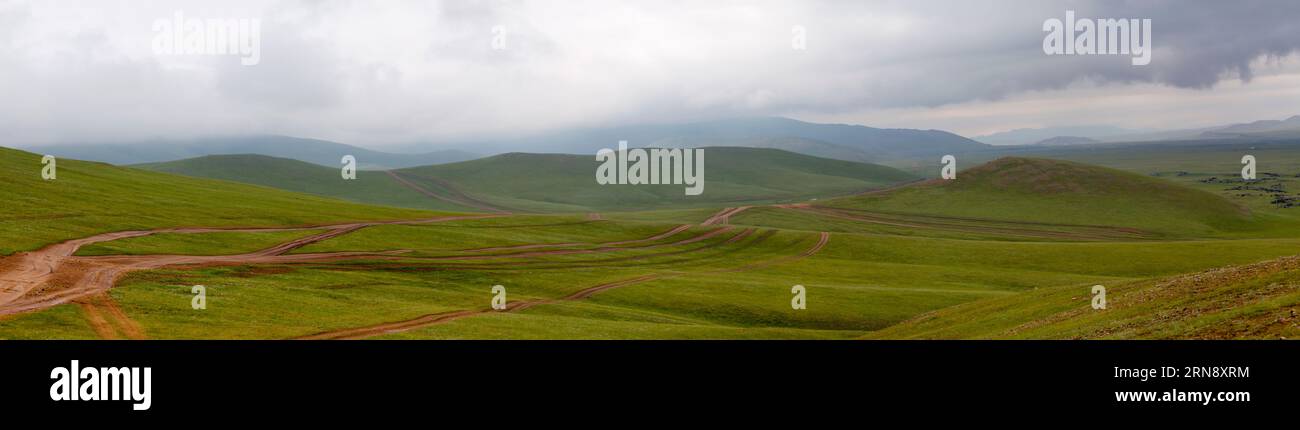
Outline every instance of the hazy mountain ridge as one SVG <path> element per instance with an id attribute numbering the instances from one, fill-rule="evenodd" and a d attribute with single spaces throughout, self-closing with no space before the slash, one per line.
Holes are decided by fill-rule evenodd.
<path id="1" fill-rule="evenodd" d="M 600 149 L 616 147 L 620 141 L 627 141 L 631 147 L 664 146 L 686 147 L 735 146 L 782 149 L 813 156 L 861 162 L 931 156 L 987 150 L 990 146 L 955 134 L 939 130 L 887 129 L 845 124 L 819 124 L 778 117 L 756 117 L 678 124 L 640 124 L 602 128 L 570 129 L 524 137 L 467 142 L 400 146 L 418 153 L 420 148 L 458 148 L 411 154 L 384 152 L 331 141 L 274 135 L 169 139 L 119 143 L 73 143 L 27 148 L 33 151 L 64 157 L 123 165 L 172 161 L 211 155 L 256 154 L 293 159 L 335 168 L 343 155 L 355 155 L 360 167 L 370 169 L 388 169 L 432 165 L 469 160 L 484 156 L 511 152 L 593 154 Z"/>
<path id="2" fill-rule="evenodd" d="M 1024 128 L 974 137 L 974 140 L 988 144 L 997 145 L 1028 145 L 1055 137 L 1064 136 L 1074 136 L 1100 140 L 1103 138 L 1138 133 L 1141 131 L 1119 127 L 1100 125 L 1085 125 L 1083 126 L 1069 126 L 1034 128 Z"/>
<path id="3" fill-rule="evenodd" d="M 704 179 L 706 192 L 696 197 L 684 194 L 684 184 L 601 186 L 593 176 L 599 163 L 591 155 L 506 153 L 469 161 L 400 169 L 389 172 L 361 171 L 355 181 L 340 180 L 338 170 L 285 158 L 256 155 L 217 155 L 169 162 L 134 165 L 138 169 L 247 183 L 373 204 L 422 209 L 475 211 L 473 207 L 459 207 L 445 200 L 460 200 L 514 210 L 541 212 L 576 212 L 638 208 L 679 208 L 759 202 L 785 201 L 843 195 L 917 179 L 912 175 L 886 166 L 816 157 L 774 149 L 731 147 L 709 147 Z"/>
<path id="4" fill-rule="evenodd" d="M 1039 146 L 1061 146 L 1082 145 L 1100 143 L 1100 141 L 1092 138 L 1077 136 L 1056 136 L 1054 137 L 1042 140 L 1035 143 L 1032 145 Z"/>
<path id="5" fill-rule="evenodd" d="M 1300 132 L 1300 114 L 1283 120 L 1261 120 L 1248 123 L 1236 124 L 1219 128 L 1201 133 L 1201 137 L 1212 138 L 1234 137 L 1241 136 L 1246 137 L 1265 136 L 1273 134 L 1282 134 L 1294 132 Z"/>
<path id="6" fill-rule="evenodd" d="M 626 141 L 633 147 L 653 146 L 665 143 L 697 147 L 708 146 L 738 146 L 737 142 L 754 141 L 761 142 L 773 139 L 797 139 L 802 143 L 792 146 L 787 145 L 769 146 L 799 152 L 800 145 L 810 152 L 802 152 L 809 155 L 824 156 L 829 152 L 839 152 L 842 158 L 851 152 L 826 146 L 835 145 L 865 154 L 870 160 L 857 159 L 853 161 L 873 161 L 986 150 L 988 145 L 948 132 L 939 130 L 885 129 L 859 125 L 810 123 L 782 117 L 753 117 L 680 124 L 646 124 L 599 128 L 565 130 L 526 138 L 475 143 L 475 148 L 492 148 L 496 152 L 536 152 L 593 154 L 600 149 L 615 147 L 619 141 Z"/>
<path id="7" fill-rule="evenodd" d="M 1239 123 L 1195 128 L 1156 130 L 1136 130 L 1104 125 L 1080 126 L 1066 126 L 1019 129 L 973 137 L 977 141 L 998 146 L 1017 145 L 1033 145 L 1048 139 L 1059 137 L 1080 137 L 1108 143 L 1178 141 L 1205 139 L 1262 138 L 1291 138 L 1300 137 L 1300 114 L 1281 120 L 1259 120 L 1247 123 Z"/>
<path id="8" fill-rule="evenodd" d="M 859 149 L 812 139 L 808 139 L 796 137 L 774 137 L 770 138 L 712 139 L 682 138 L 671 138 L 652 142 L 644 147 L 673 148 L 696 148 L 709 146 L 720 147 L 740 147 L 778 149 L 801 154 L 831 159 L 861 162 L 870 162 L 873 157 L 869 154 Z"/>
<path id="9" fill-rule="evenodd" d="M 401 168 L 469 160 L 479 157 L 469 152 L 457 150 L 441 150 L 416 154 L 400 154 L 377 151 L 331 141 L 272 135 L 219 137 L 179 140 L 154 140 L 141 142 L 65 144 L 27 148 L 32 151 L 67 158 L 104 162 L 120 165 L 165 162 L 212 155 L 257 154 L 292 159 L 329 167 L 340 167 L 342 156 L 351 155 L 356 158 L 359 167 L 371 169 Z"/>

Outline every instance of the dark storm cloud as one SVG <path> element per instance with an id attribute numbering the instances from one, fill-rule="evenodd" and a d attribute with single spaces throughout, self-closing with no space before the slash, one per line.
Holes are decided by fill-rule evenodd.
<path id="1" fill-rule="evenodd" d="M 1059 89 L 1084 79 L 1101 83 L 1156 83 L 1186 88 L 1210 88 L 1222 79 L 1238 77 L 1248 81 L 1252 76 L 1251 63 L 1262 56 L 1283 57 L 1300 49 L 1300 2 L 1272 1 L 1229 2 L 1204 0 L 1200 1 L 1144 1 L 980 2 L 897 4 L 884 8 L 916 19 L 910 28 L 908 46 L 882 48 L 868 38 L 857 38 L 843 27 L 826 26 L 830 31 L 843 32 L 840 42 L 866 54 L 837 65 L 845 72 L 859 74 L 866 83 L 866 98 L 883 107 L 934 106 L 980 99 L 995 99 L 1025 91 Z M 1150 65 L 1134 67 L 1124 55 L 1048 56 L 1042 52 L 1044 19 L 1064 19 L 1066 10 L 1074 10 L 1078 18 L 1152 19 L 1154 52 Z M 871 13 L 874 5 L 851 5 L 846 13 Z M 815 103 L 802 107 L 815 110 Z"/>

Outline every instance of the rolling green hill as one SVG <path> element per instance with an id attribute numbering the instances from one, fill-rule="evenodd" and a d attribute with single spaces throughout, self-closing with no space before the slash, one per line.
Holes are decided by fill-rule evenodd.
<path id="1" fill-rule="evenodd" d="M 255 155 L 215 156 L 135 166 L 143 169 L 244 182 L 373 204 L 438 210 L 489 211 L 496 209 L 530 212 L 578 212 L 726 206 L 730 205 L 792 201 L 849 194 L 913 179 L 909 174 L 884 166 L 820 158 L 771 149 L 721 147 L 706 149 L 704 194 L 686 197 L 683 185 L 598 185 L 594 179 L 598 163 L 593 156 L 513 153 L 457 163 L 402 169 L 389 172 L 361 171 L 355 181 L 339 181 L 339 171 L 292 160 Z"/>
<path id="2" fill-rule="evenodd" d="M 1011 338 L 1042 339 L 1262 339 L 1295 338 L 1300 335 L 1300 289 L 1300 257 L 1293 256 L 1252 264 L 1226 267 L 1186 275 L 1106 285 L 1106 309 L 1093 309 L 1091 285 L 1059 286 L 971 302 L 927 313 L 886 329 L 870 334 L 870 338 L 911 339 L 960 338 L 964 339 Z"/>
<path id="3" fill-rule="evenodd" d="M 124 274 L 110 291 L 90 301 L 0 317 L 0 338 L 287 338 L 361 330 L 365 337 L 400 339 L 528 338 L 556 339 L 689 338 L 1063 338 L 1272 337 L 1300 335 L 1290 311 L 1300 305 L 1300 259 L 1282 257 L 1300 252 L 1300 238 L 1174 240 L 1126 235 L 1125 229 L 1143 229 L 1169 236 L 1190 235 L 1180 227 L 1211 229 L 1249 223 L 1251 215 L 1217 196 L 1153 178 L 1075 163 L 1026 159 L 1006 159 L 960 172 L 958 181 L 927 183 L 807 205 L 751 208 L 722 225 L 689 227 L 718 211 L 716 207 L 617 213 L 598 219 L 582 214 L 526 214 L 412 225 L 378 225 L 330 236 L 283 255 L 288 258 L 322 252 L 394 253 L 299 264 L 281 260 L 247 260 L 221 264 L 176 264 Z M 436 213 L 360 205 L 257 186 L 62 159 L 57 181 L 41 181 L 39 155 L 0 149 L 0 197 L 11 203 L 0 219 L 0 241 L 5 253 L 100 232 L 153 227 L 310 224 L 361 219 L 422 218 Z M 514 207 L 567 208 L 633 205 L 684 197 L 683 186 L 645 187 L 594 186 L 594 160 L 587 156 L 510 154 L 472 162 L 397 171 L 395 176 L 361 176 L 410 182 L 429 192 Z M 800 156 L 776 150 L 710 148 L 705 202 L 732 204 L 747 192 L 809 196 L 803 184 L 835 184 L 851 191 L 897 172 L 869 165 Z M 321 231 L 168 233 L 103 242 L 81 249 L 81 256 L 130 255 L 132 260 L 98 259 L 103 266 L 182 255 L 228 255 L 262 249 Z M 201 173 L 207 164 L 241 164 L 248 168 L 239 179 L 337 181 L 338 170 L 318 171 L 267 157 L 244 160 L 217 157 L 195 160 L 188 173 Z M 508 285 L 511 303 L 525 303 L 507 312 L 487 311 L 490 285 Z M 215 306 L 198 314 L 191 306 L 191 285 L 207 285 Z M 814 305 L 803 311 L 790 308 L 790 285 L 805 285 Z M 1106 285 L 1110 308 L 1096 313 L 1089 308 L 1089 286 Z M 872 224 L 826 215 L 828 211 L 863 214 Z M 78 260 L 59 266 L 63 275 L 85 275 Z M 1064 223 L 1115 226 L 1072 228 Z"/>
<path id="4" fill-rule="evenodd" d="M 197 226 L 274 226 L 342 222 L 352 220 L 370 220 L 429 217 L 438 215 L 432 212 L 369 206 L 261 187 L 154 172 L 99 163 L 64 159 L 57 160 L 57 179 L 48 181 L 41 178 L 41 155 L 0 147 L 0 200 L 7 202 L 0 214 L 0 255 L 38 248 L 46 244 L 107 232 L 151 228 Z"/>
<path id="5" fill-rule="evenodd" d="M 935 158 L 943 154 L 974 153 L 994 149 L 990 146 L 943 130 L 927 130 L 876 128 L 859 125 L 811 123 L 782 117 L 742 117 L 699 122 L 670 124 L 636 124 L 611 127 L 561 130 L 528 137 L 475 143 L 472 147 L 477 153 L 485 150 L 593 154 L 601 148 L 611 147 L 621 141 L 627 141 L 631 147 L 660 147 L 661 143 L 686 142 L 693 146 L 729 146 L 742 141 L 752 142 L 773 139 L 797 139 L 838 146 L 837 152 L 847 149 L 868 156 L 874 162 L 918 157 Z M 802 145 L 795 145 L 785 149 L 797 150 L 814 148 Z M 809 153 L 813 155 L 826 156 L 819 153 Z"/>
<path id="6" fill-rule="evenodd" d="M 399 174 L 429 188 L 450 186 L 476 198 L 497 206 L 532 211 L 572 212 L 598 210 L 638 210 L 786 202 L 829 197 L 864 191 L 914 179 L 911 175 L 892 168 L 870 164 L 820 158 L 772 149 L 728 147 L 705 147 L 704 193 L 697 196 L 685 196 L 684 185 L 598 185 L 594 179 L 598 163 L 593 156 L 579 155 L 511 153 L 464 162 L 397 170 Z"/>
<path id="7" fill-rule="evenodd" d="M 1119 227 L 1136 229 L 1162 237 L 1210 236 L 1252 228 L 1250 211 L 1218 195 L 1182 186 L 1163 180 L 1117 170 L 1066 161 L 1007 157 L 960 172 L 954 181 L 934 180 L 890 191 L 837 199 L 825 204 L 830 207 L 884 213 L 1017 222 Z"/>
<path id="8" fill-rule="evenodd" d="M 335 197 L 362 203 L 422 209 L 441 210 L 470 211 L 474 209 L 430 197 L 402 184 L 383 171 L 358 171 L 356 180 L 342 180 L 340 170 L 291 159 L 249 154 L 235 155 L 213 155 L 169 162 L 144 164 L 131 166 L 147 170 L 199 177 L 240 182 L 329 197 Z"/>
<path id="9" fill-rule="evenodd" d="M 810 139 L 793 137 L 762 137 L 754 138 L 719 139 L 715 138 L 675 138 L 662 140 L 651 143 L 646 147 L 669 148 L 690 148 L 714 146 L 733 147 L 765 148 L 776 149 L 823 158 L 870 163 L 874 157 L 866 151 L 857 148 Z"/>

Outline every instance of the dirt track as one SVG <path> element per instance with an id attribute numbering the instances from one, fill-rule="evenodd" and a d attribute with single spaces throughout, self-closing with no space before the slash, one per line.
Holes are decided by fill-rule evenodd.
<path id="1" fill-rule="evenodd" d="M 61 304 L 76 302 L 85 310 L 97 332 L 109 338 L 118 338 L 104 316 L 115 317 L 127 337 L 143 337 L 142 331 L 120 311 L 108 306 L 107 292 L 124 273 L 178 265 L 209 265 L 302 263 L 364 258 L 389 258 L 406 251 L 287 254 L 295 249 L 376 225 L 419 224 L 448 221 L 497 217 L 505 215 L 489 214 L 404 221 L 387 221 L 294 227 L 254 228 L 171 228 L 107 233 L 63 242 L 34 251 L 21 253 L 0 259 L 0 315 L 37 311 Z M 128 255 L 81 257 L 73 256 L 80 247 L 96 243 L 162 233 L 263 232 L 322 230 L 327 231 L 290 241 L 251 253 L 212 256 L 160 255 Z M 692 226 L 687 224 L 647 238 L 605 243 L 594 249 L 556 250 L 484 255 L 461 255 L 427 258 L 437 260 L 475 260 L 597 253 L 690 244 L 702 241 L 728 231 L 730 227 L 722 227 L 674 242 L 636 247 L 611 246 L 638 244 L 657 241 L 681 233 Z M 541 245 L 524 245 L 512 249 L 529 249 Z M 510 246 L 495 250 L 511 250 Z"/>
<path id="2" fill-rule="evenodd" d="M 108 233 L 58 243 L 38 250 L 0 258 L 0 316 L 39 310 L 66 303 L 78 303 L 95 333 L 106 339 L 142 339 L 147 337 L 143 329 L 123 312 L 106 292 L 127 272 L 179 265 L 227 265 L 320 262 L 351 259 L 371 259 L 417 261 L 460 261 L 523 258 L 562 255 L 605 253 L 687 245 L 700 242 L 730 231 L 729 218 L 750 208 L 743 206 L 720 210 L 698 225 L 717 227 L 673 242 L 660 242 L 690 229 L 692 224 L 684 224 L 647 238 L 600 243 L 569 243 L 531 244 L 460 250 L 453 255 L 426 257 L 401 256 L 405 251 L 288 254 L 293 250 L 375 225 L 412 224 L 506 216 L 502 214 L 444 217 L 424 220 L 371 222 L 276 228 L 176 228 Z M 89 244 L 161 233 L 259 232 L 305 231 L 325 231 L 246 254 L 211 256 L 164 255 L 75 257 L 78 248 Z M 840 210 L 803 204 L 777 206 L 821 215 L 912 228 L 935 228 L 1017 235 L 1080 238 L 1097 238 L 1070 232 L 1038 230 L 1037 226 L 969 225 L 966 220 L 946 219 L 899 220 L 861 211 Z M 427 315 L 408 320 L 314 334 L 303 339 L 356 339 L 403 331 L 496 311 L 485 309 Z M 561 298 L 510 303 L 505 311 L 514 312 L 540 305 L 584 299 L 607 290 L 686 274 L 673 273 L 645 275 L 590 287 Z M 830 235 L 823 232 L 816 244 L 801 254 L 774 258 L 737 267 L 695 273 L 723 273 L 755 270 L 814 255 L 827 244 Z M 695 249 L 679 250 L 652 255 L 687 253 L 741 240 L 753 234 L 756 229 L 745 229 L 724 241 Z M 645 255 L 607 259 L 625 262 Z M 580 267 L 582 263 L 555 263 L 562 267 Z M 1101 234 L 1126 235 L 1134 232 L 1108 231 Z M 540 267 L 543 263 L 509 265 Z M 575 249 L 544 249 L 586 247 Z"/>
<path id="3" fill-rule="evenodd" d="M 79 299 L 75 302 L 81 307 L 92 329 L 103 339 L 116 339 L 125 338 L 134 340 L 147 338 L 138 323 L 126 316 L 114 300 L 108 294 L 100 294 L 86 298 Z"/>
<path id="4" fill-rule="evenodd" d="M 516 312 L 537 306 L 562 302 L 582 300 L 604 291 L 661 279 L 685 276 L 691 273 L 674 273 L 672 274 L 650 274 L 598 285 L 583 289 L 558 299 L 523 301 L 509 303 L 504 310 L 499 311 L 490 309 L 466 310 L 426 315 L 407 320 L 374 325 L 329 331 L 295 338 L 302 340 L 354 340 L 407 331 L 479 315 L 501 312 Z M 812 256 L 825 247 L 831 235 L 826 232 L 822 232 L 817 243 L 807 250 L 797 255 L 780 257 L 734 268 L 700 272 L 698 273 L 715 273 L 738 272 L 759 269 Z M 748 235 L 753 230 L 747 230 L 728 241 L 733 241 Z"/>
<path id="5" fill-rule="evenodd" d="M 1150 237 L 1149 233 L 1130 228 L 1018 222 L 983 220 L 964 218 L 930 216 L 905 218 L 900 216 L 853 209 L 834 208 L 804 204 L 777 205 L 780 208 L 805 212 L 823 216 L 873 224 L 914 229 L 943 230 L 957 232 L 1041 238 L 1076 240 L 1107 240 L 1140 239 Z"/>
<path id="6" fill-rule="evenodd" d="M 429 197 L 453 204 L 501 214 L 506 214 L 511 213 L 507 210 L 473 198 L 461 192 L 456 190 L 448 182 L 432 178 L 425 178 L 438 184 L 454 194 L 450 197 L 431 192 L 427 189 L 412 182 L 391 170 L 386 172 L 389 176 L 400 184 L 406 187 Z"/>
<path id="7" fill-rule="evenodd" d="M 171 228 L 107 233 L 53 244 L 38 250 L 0 258 L 0 316 L 41 310 L 61 304 L 74 303 L 81 307 L 91 326 L 101 338 L 146 339 L 143 329 L 126 315 L 107 293 L 121 276 L 128 272 L 180 265 L 196 266 L 320 262 L 349 259 L 393 259 L 405 251 L 288 254 L 295 249 L 376 225 L 415 224 L 506 216 L 502 214 L 442 217 L 430 219 L 369 222 L 291 227 L 255 228 Z M 246 254 L 207 256 L 167 255 L 124 255 L 81 257 L 72 255 L 83 246 L 108 241 L 166 233 L 257 232 L 309 231 L 325 231 Z M 671 243 L 654 243 L 688 230 L 693 225 L 685 224 L 647 238 L 595 244 L 538 244 L 464 250 L 458 255 L 435 257 L 401 257 L 401 259 L 432 260 L 478 260 L 612 252 L 686 245 L 700 242 L 732 230 L 729 226 L 718 227 Z M 356 338 L 439 323 L 476 314 L 481 311 L 462 311 L 447 314 L 429 315 L 412 320 L 310 336 L 308 338 Z M 512 303 L 507 310 L 514 311 L 557 301 L 580 300 L 602 291 L 674 275 L 649 275 L 591 287 L 559 299 Z M 820 242 L 804 253 L 717 272 L 750 270 L 812 255 L 824 246 L 830 235 L 823 233 Z M 756 229 L 745 229 L 724 241 L 697 249 L 671 252 L 665 254 L 692 252 L 722 244 L 735 242 L 751 235 Z M 729 208 L 705 221 L 710 224 L 726 222 L 726 218 L 749 207 Z M 538 248 L 572 246 L 594 245 L 594 248 L 529 251 Z M 495 253 L 501 251 L 526 251 L 513 253 Z"/>
<path id="8" fill-rule="evenodd" d="M 392 253 L 325 253 L 286 255 L 289 251 L 373 225 L 416 224 L 501 216 L 497 215 L 473 215 L 405 221 L 391 221 L 283 228 L 175 228 L 107 233 L 58 243 L 36 250 L 0 258 L 0 315 L 39 310 L 106 292 L 122 274 L 132 271 L 184 264 L 263 263 L 327 260 L 372 255 L 387 255 Z M 73 256 L 80 247 L 96 243 L 162 233 L 252 232 L 303 231 L 325 229 L 326 232 L 297 239 L 259 251 L 245 254 L 220 256 L 179 256 L 175 255 L 84 257 Z"/>
<path id="9" fill-rule="evenodd" d="M 677 234 L 690 228 L 691 224 L 685 224 L 676 227 L 670 230 L 647 238 L 631 240 L 608 242 L 596 244 L 574 242 L 570 243 L 534 244 L 507 246 L 469 249 L 461 250 L 461 252 L 490 252 L 514 250 L 522 250 L 555 247 L 566 247 L 592 245 L 605 247 L 650 242 L 660 240 Z"/>
<path id="10" fill-rule="evenodd" d="M 751 206 L 740 206 L 742 207 L 726 208 L 713 215 L 700 224 L 702 226 L 716 225 L 714 224 L 724 225 L 728 224 L 730 216 L 732 216 L 751 208 Z"/>

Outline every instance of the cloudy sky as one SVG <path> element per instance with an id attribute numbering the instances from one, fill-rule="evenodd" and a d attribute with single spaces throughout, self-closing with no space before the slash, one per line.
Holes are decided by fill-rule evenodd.
<path id="1" fill-rule="evenodd" d="M 450 142 L 525 134 L 553 129 L 638 123 L 686 122 L 740 116 L 779 116 L 884 127 L 937 128 L 971 136 L 1023 127 L 1105 125 L 1147 129 L 1187 128 L 1300 115 L 1300 1 L 724 1 L 720 0 L 368 1 L 282 1 L 0 0 L 0 144 L 106 141 L 227 134 L 273 133 L 329 139 L 366 146 L 421 142 Z M 1154 52 L 1149 66 L 1132 66 L 1128 55 L 1050 56 L 1043 53 L 1044 20 L 1065 18 L 1067 8 L 1082 18 L 1152 18 Z M 159 54 L 155 21 L 172 20 L 178 11 L 189 19 L 257 19 L 260 24 L 260 62 L 245 67 L 238 56 Z M 801 28 L 805 49 L 794 49 Z"/>

